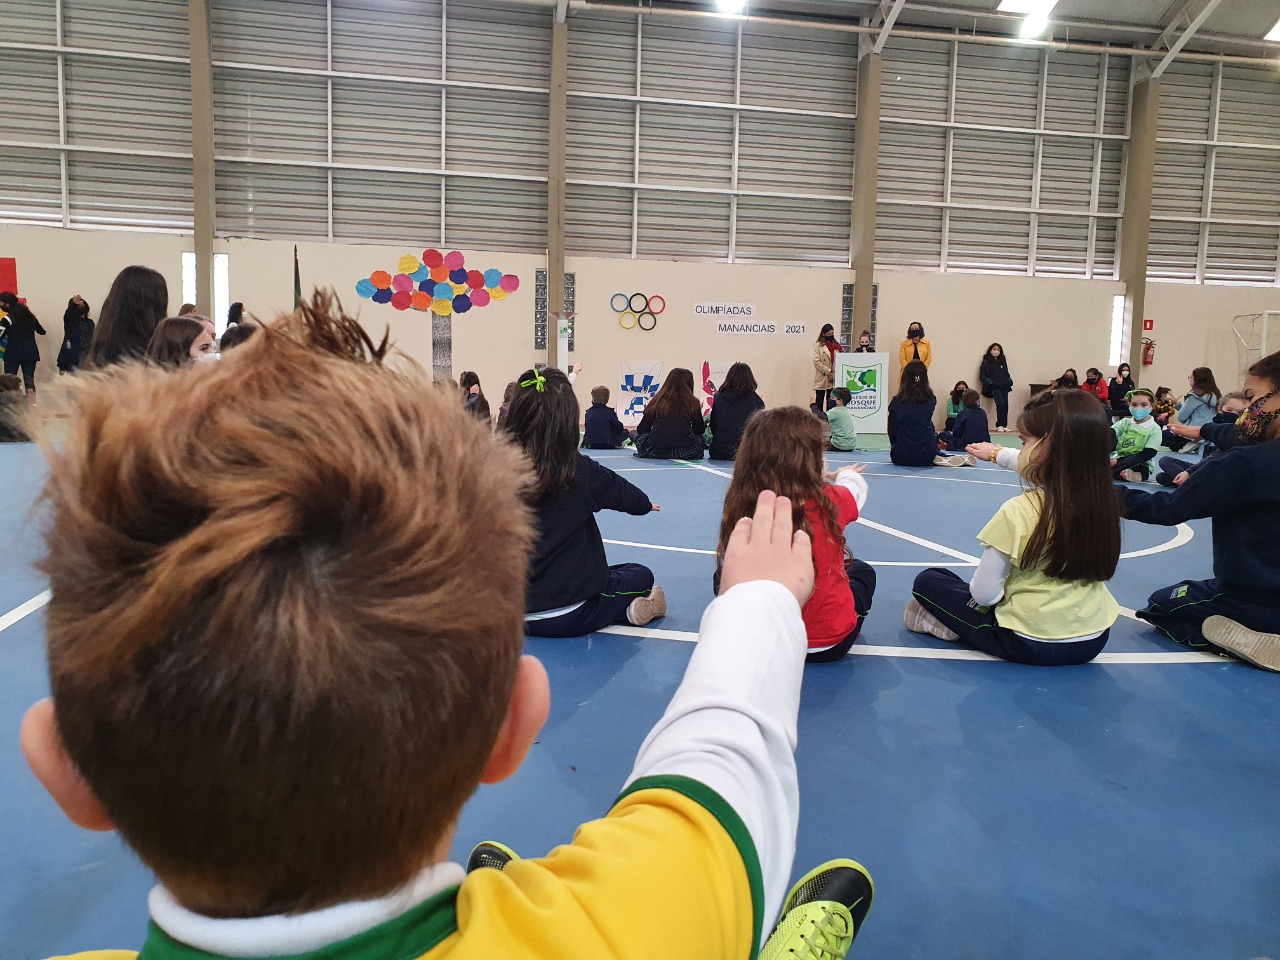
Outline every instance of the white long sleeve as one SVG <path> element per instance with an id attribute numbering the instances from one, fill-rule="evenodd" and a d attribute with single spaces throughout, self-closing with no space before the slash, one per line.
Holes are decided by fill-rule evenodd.
<path id="1" fill-rule="evenodd" d="M 860 514 L 863 509 L 869 493 L 869 485 L 863 474 L 851 468 L 847 467 L 837 472 L 834 483 L 849 490 L 853 495 Z"/>
<path id="2" fill-rule="evenodd" d="M 1017 472 L 1018 466 L 1018 457 L 1020 452 L 1018 449 L 1009 447 L 1001 447 L 996 456 L 996 464 L 1005 469 Z"/>
<path id="3" fill-rule="evenodd" d="M 716 791 L 739 815 L 750 834 L 759 857 L 765 893 L 762 942 L 781 905 L 794 860 L 799 813 L 799 793 L 794 753 L 797 741 L 797 720 L 807 640 L 798 602 L 783 586 L 768 580 L 737 585 L 712 602 L 704 613 L 696 647 L 681 684 L 664 714 L 643 743 L 628 783 L 658 774 L 689 777 Z"/>
<path id="4" fill-rule="evenodd" d="M 986 546 L 979 563 L 969 584 L 970 593 L 976 602 L 984 606 L 994 606 L 1003 599 L 1005 583 L 1012 570 L 1011 557 L 994 547 Z"/>

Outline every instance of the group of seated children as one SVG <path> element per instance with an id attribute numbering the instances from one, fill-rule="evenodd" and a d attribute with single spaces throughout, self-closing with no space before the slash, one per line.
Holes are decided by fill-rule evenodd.
<path id="1" fill-rule="evenodd" d="M 815 587 L 811 545 L 788 500 L 764 491 L 724 544 L 720 596 L 709 605 L 685 676 L 610 808 L 545 858 L 524 861 L 499 843 L 479 844 L 465 868 L 448 857 L 461 809 L 480 784 L 509 779 L 536 743 L 551 706 L 547 672 L 523 652 L 528 551 L 553 522 L 576 517 L 582 488 L 609 487 L 578 460 L 576 406 L 563 373 L 527 371 L 507 418 L 537 465 L 533 492 L 517 455 L 421 373 L 394 370 L 356 322 L 321 297 L 246 346 L 234 363 L 163 368 L 128 363 L 82 385 L 67 440 L 49 453 L 48 656 L 51 697 L 28 710 L 20 736 L 30 768 L 74 823 L 94 830 L 116 830 L 157 877 L 142 957 L 312 957 L 414 960 L 478 957 L 584 957 L 656 957 L 678 939 L 681 956 L 739 958 L 844 957 L 871 908 L 875 888 L 861 864 L 838 859 L 809 872 L 788 892 L 800 812 L 794 749 L 807 640 L 802 610 Z M 648 510 L 633 494 L 614 488 L 614 502 Z"/>

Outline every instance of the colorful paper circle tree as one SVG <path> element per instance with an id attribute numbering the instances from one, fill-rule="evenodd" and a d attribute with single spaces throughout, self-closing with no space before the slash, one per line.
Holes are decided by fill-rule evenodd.
<path id="1" fill-rule="evenodd" d="M 443 253 L 435 249 L 426 249 L 420 258 L 410 253 L 400 257 L 394 274 L 384 270 L 378 270 L 354 284 L 358 297 L 382 304 L 388 303 L 399 311 L 431 312 L 439 316 L 462 314 L 504 299 L 519 288 L 519 277 L 494 268 L 483 271 L 466 268 L 464 254 L 458 251 Z"/>

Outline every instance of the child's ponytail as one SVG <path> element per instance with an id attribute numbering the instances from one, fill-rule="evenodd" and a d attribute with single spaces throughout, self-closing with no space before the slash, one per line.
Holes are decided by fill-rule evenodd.
<path id="1" fill-rule="evenodd" d="M 553 368 L 542 370 L 527 369 L 517 380 L 518 387 L 508 408 L 503 430 L 520 445 L 531 462 L 537 481 L 533 491 L 535 497 L 560 492 L 569 488 L 576 478 L 577 462 L 579 407 L 572 386 L 563 372 Z"/>

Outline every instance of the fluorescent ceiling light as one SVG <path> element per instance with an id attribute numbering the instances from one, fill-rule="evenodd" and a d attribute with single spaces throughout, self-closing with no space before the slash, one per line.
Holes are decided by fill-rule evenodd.
<path id="1" fill-rule="evenodd" d="M 1047 14 L 1056 4 L 1056 0 L 1001 0 L 997 9 L 1000 12 L 1019 14 L 1025 15 L 1035 13 Z"/>
<path id="2" fill-rule="evenodd" d="M 1265 35 L 1264 39 L 1268 41 L 1280 42 L 1280 21 L 1277 21 L 1276 25 Z"/>
<path id="3" fill-rule="evenodd" d="M 1019 36 L 1023 39 L 1029 39 L 1040 36 L 1048 28 L 1049 22 L 1047 13 L 1028 13 L 1024 19 L 1019 30 Z"/>
<path id="4" fill-rule="evenodd" d="M 1027 39 L 1039 36 L 1047 29 L 1049 23 L 1048 16 L 1056 4 L 1056 0 L 1001 0 L 997 11 L 1025 15 L 1019 31 L 1021 37 Z"/>

